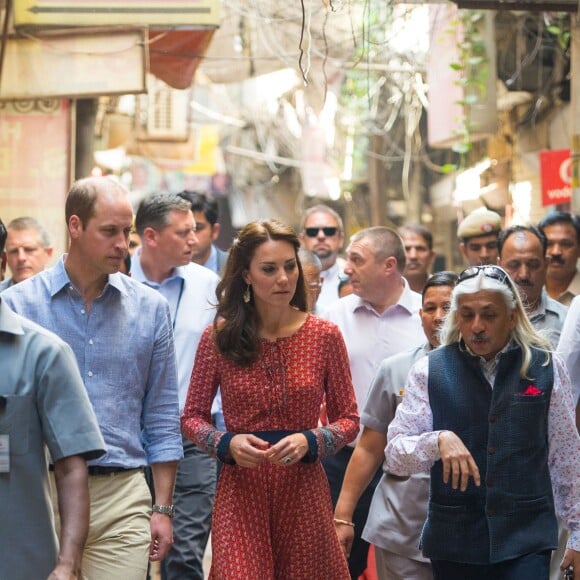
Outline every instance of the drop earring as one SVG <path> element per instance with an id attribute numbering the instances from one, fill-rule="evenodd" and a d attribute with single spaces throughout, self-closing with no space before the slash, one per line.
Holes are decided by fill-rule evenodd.
<path id="1" fill-rule="evenodd" d="M 248 283 L 247 286 L 243 293 L 243 299 L 244 303 L 248 304 L 249 303 L 251 298 L 250 290 L 250 286 Z"/>

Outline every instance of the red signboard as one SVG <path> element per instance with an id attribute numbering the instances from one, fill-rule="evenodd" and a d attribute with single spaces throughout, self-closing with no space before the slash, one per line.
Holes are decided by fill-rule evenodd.
<path id="1" fill-rule="evenodd" d="M 560 150 L 542 151 L 540 154 L 540 162 L 542 197 L 542 205 L 545 206 L 556 204 L 570 202 L 572 190 L 571 184 L 572 178 L 572 162 L 569 149 Z"/>

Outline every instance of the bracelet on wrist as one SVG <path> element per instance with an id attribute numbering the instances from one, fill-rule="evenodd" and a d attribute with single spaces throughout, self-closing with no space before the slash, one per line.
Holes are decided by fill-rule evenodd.
<path id="1" fill-rule="evenodd" d="M 355 524 L 353 522 L 341 519 L 335 518 L 333 518 L 334 523 L 339 524 L 346 525 L 354 528 L 355 526 Z"/>

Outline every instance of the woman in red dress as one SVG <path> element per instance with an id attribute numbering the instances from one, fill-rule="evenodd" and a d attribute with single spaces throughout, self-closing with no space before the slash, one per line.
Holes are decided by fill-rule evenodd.
<path id="1" fill-rule="evenodd" d="M 348 568 L 334 528 L 332 507 L 327 480 L 319 459 L 334 453 L 357 436 L 359 423 L 346 349 L 340 331 L 334 324 L 307 313 L 304 278 L 297 256 L 299 241 L 294 231 L 282 223 L 272 220 L 248 223 L 232 246 L 223 277 L 218 287 L 218 305 L 214 325 L 207 328 L 199 344 L 182 421 L 183 433 L 200 447 L 223 462 L 215 500 L 212 527 L 212 564 L 210 579 L 219 580 L 349 580 Z M 211 422 L 211 403 L 219 386 L 227 432 L 215 430 Z M 320 406 L 325 397 L 329 425 L 318 427 Z"/>

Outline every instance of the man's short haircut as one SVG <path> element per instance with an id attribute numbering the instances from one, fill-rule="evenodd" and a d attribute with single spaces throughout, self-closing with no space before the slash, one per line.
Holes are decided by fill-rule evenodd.
<path id="1" fill-rule="evenodd" d="M 425 241 L 428 247 L 429 251 L 433 251 L 433 238 L 432 234 L 429 229 L 424 226 L 420 224 L 407 224 L 402 226 L 398 229 L 398 233 L 402 236 L 406 232 L 408 232 L 422 237 Z"/>
<path id="2" fill-rule="evenodd" d="M 178 195 L 169 193 L 157 193 L 143 199 L 139 205 L 135 219 L 135 225 L 137 233 L 142 236 L 146 228 L 150 227 L 158 231 L 163 229 L 170 224 L 170 212 L 174 211 L 181 212 L 186 212 L 190 211 L 190 203 Z"/>
<path id="3" fill-rule="evenodd" d="M 447 287 L 454 288 L 457 282 L 458 278 L 458 274 L 454 272 L 450 271 L 441 271 L 436 273 L 429 277 L 423 289 L 422 294 L 422 302 L 424 302 L 425 295 L 428 289 L 434 287 Z"/>
<path id="4" fill-rule="evenodd" d="M 306 266 L 312 266 L 317 270 L 319 274 L 322 272 L 322 264 L 318 256 L 314 253 L 302 247 L 298 252 L 298 258 L 303 268 Z"/>
<path id="5" fill-rule="evenodd" d="M 187 190 L 185 190 L 177 194 L 177 195 L 190 203 L 192 212 L 198 212 L 203 214 L 211 226 L 213 226 L 217 223 L 219 215 L 218 206 L 216 201 L 207 197 L 205 194 Z"/>
<path id="6" fill-rule="evenodd" d="M 344 230 L 343 222 L 341 216 L 334 210 L 330 207 L 326 205 L 322 204 L 318 204 L 305 210 L 301 223 L 300 230 L 303 231 L 308 217 L 314 213 L 325 213 L 333 217 L 336 221 L 340 232 L 343 232 Z"/>
<path id="7" fill-rule="evenodd" d="M 376 261 L 381 261 L 393 256 L 397 262 L 397 269 L 402 274 L 406 266 L 406 255 L 403 242 L 400 236 L 394 229 L 382 226 L 376 226 L 361 230 L 352 236 L 350 241 L 353 243 L 365 239 L 369 240 L 372 252 Z"/>
<path id="8" fill-rule="evenodd" d="M 7 232 L 6 228 L 0 217 L 0 252 L 3 252 L 5 245 L 7 236 Z"/>
<path id="9" fill-rule="evenodd" d="M 28 216 L 24 216 L 13 219 L 9 222 L 6 228 L 9 232 L 11 230 L 18 231 L 33 230 L 36 232 L 40 245 L 44 248 L 49 248 L 51 244 L 50 236 L 48 232 L 35 218 Z"/>
<path id="10" fill-rule="evenodd" d="M 72 216 L 76 215 L 81 221 L 83 228 L 86 228 L 88 223 L 95 213 L 95 207 L 98 195 L 106 190 L 127 192 L 126 188 L 115 180 L 105 176 L 106 177 L 88 177 L 77 180 L 72 186 L 67 196 L 65 207 L 65 217 L 67 225 Z"/>
<path id="11" fill-rule="evenodd" d="M 549 226 L 563 224 L 571 225 L 575 229 L 576 233 L 577 242 L 580 243 L 580 218 L 577 216 L 567 212 L 559 211 L 548 213 L 537 225 L 541 232 L 545 234 L 544 229 Z"/>
<path id="12" fill-rule="evenodd" d="M 503 246 L 508 238 L 512 235 L 521 232 L 527 232 L 537 237 L 541 244 L 543 255 L 546 256 L 547 246 L 547 239 L 543 232 L 537 227 L 533 225 L 513 225 L 501 231 L 498 238 L 498 253 L 500 258 L 501 258 Z"/>

